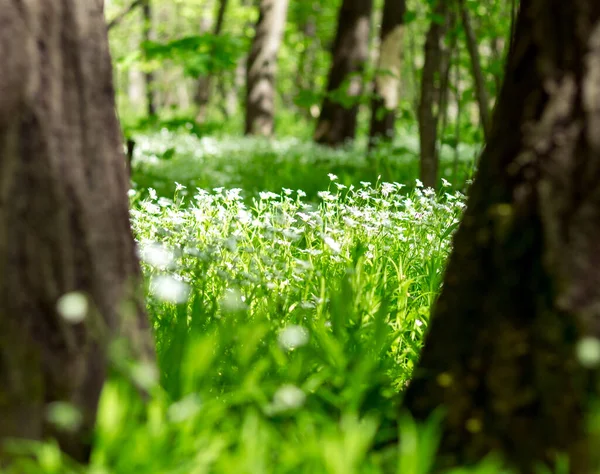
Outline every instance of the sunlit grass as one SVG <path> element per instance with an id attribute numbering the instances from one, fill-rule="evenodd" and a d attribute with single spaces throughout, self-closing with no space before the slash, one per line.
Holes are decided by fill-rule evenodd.
<path id="1" fill-rule="evenodd" d="M 462 195 L 452 192 L 436 194 L 420 188 L 406 196 L 398 184 L 383 183 L 346 188 L 331 174 L 329 189 L 321 192 L 319 204 L 305 202 L 302 191 L 285 189 L 279 194 L 264 192 L 248 206 L 237 189 L 191 190 L 180 186 L 174 200 L 161 199 L 152 192 L 133 209 L 132 220 L 149 284 L 148 308 L 155 327 L 162 384 L 139 422 L 133 423 L 122 387 L 110 384 L 103 399 L 94 465 L 112 473 L 141 472 L 301 472 L 312 473 L 397 472 L 398 449 L 372 449 L 397 432 L 398 394 L 409 377 L 426 328 L 431 300 L 437 291 L 450 236 L 462 208 Z M 190 207 L 182 204 L 183 193 L 193 194 Z M 403 464 L 417 462 L 407 454 Z M 423 473 L 428 463 L 421 459 Z"/>
<path id="2" fill-rule="evenodd" d="M 244 203 L 239 189 L 194 190 L 191 207 L 181 205 L 181 194 L 191 191 L 180 186 L 174 200 L 159 198 L 153 192 L 132 211 L 134 229 L 139 241 L 140 251 L 150 283 L 149 309 L 155 317 L 160 355 L 166 357 L 169 340 L 174 337 L 172 329 L 174 314 L 165 315 L 165 299 L 172 302 L 189 301 L 185 309 L 187 330 L 195 324 L 190 313 L 201 310 L 209 315 L 208 326 L 221 317 L 225 308 L 236 308 L 253 316 L 262 315 L 275 327 L 291 324 L 311 324 L 318 319 L 331 324 L 325 317 L 332 310 L 332 298 L 342 289 L 345 278 L 351 283 L 355 298 L 350 303 L 359 325 L 368 325 L 383 303 L 388 323 L 399 334 L 392 346 L 395 359 L 394 379 L 400 386 L 410 375 L 410 368 L 428 315 L 429 307 L 438 289 L 451 233 L 457 223 L 463 201 L 461 193 L 441 192 L 438 196 L 431 190 L 418 188 L 408 195 L 401 193 L 402 184 L 381 183 L 374 187 L 364 181 L 359 188 L 347 188 L 330 175 L 330 189 L 319 193 L 321 202 L 317 204 L 303 201 L 303 192 L 284 189 L 279 195 L 266 191 L 249 206 Z"/>
<path id="3" fill-rule="evenodd" d="M 379 175 L 383 180 L 404 183 L 412 188 L 419 173 L 418 156 L 418 135 L 410 130 L 397 137 L 393 144 L 382 148 L 369 159 L 364 144 L 358 143 L 351 147 L 334 150 L 318 146 L 310 142 L 292 138 L 270 140 L 248 137 L 198 137 L 189 133 L 163 130 L 159 133 L 145 134 L 141 133 L 134 135 L 137 143 L 134 159 L 133 181 L 141 191 L 154 187 L 160 196 L 172 197 L 176 181 L 192 189 L 197 187 L 209 189 L 219 186 L 230 188 L 242 188 L 246 197 L 258 196 L 261 191 L 280 192 L 282 188 L 302 189 L 311 200 L 316 198 L 317 193 L 328 187 L 327 173 L 336 173 L 341 184 L 358 186 L 361 180 L 376 181 Z M 449 146 L 442 146 L 441 153 L 440 174 L 458 189 L 462 188 L 466 179 L 471 175 L 479 148 L 474 145 L 460 145 L 458 155 Z"/>
<path id="4" fill-rule="evenodd" d="M 148 473 L 375 473 L 402 472 L 398 466 L 420 466 L 416 472 L 427 472 L 430 462 L 393 446 L 382 448 L 401 429 L 424 454 L 435 448 L 435 430 L 398 422 L 400 392 L 410 377 L 427 325 L 430 305 L 437 292 L 451 236 L 463 207 L 463 196 L 447 187 L 437 193 L 420 187 L 406 193 L 401 184 L 381 182 L 346 186 L 334 174 L 324 175 L 329 185 L 309 201 L 302 190 L 283 189 L 278 193 L 263 191 L 249 204 L 240 189 L 219 188 L 209 191 L 178 186 L 173 199 L 165 199 L 152 190 L 143 196 L 132 192 L 132 221 L 147 282 L 148 309 L 155 331 L 161 383 L 144 378 L 152 397 L 143 404 L 124 378 L 115 379 L 106 386 L 101 405 L 91 467 L 86 470 L 64 464 L 52 444 L 36 449 L 37 462 L 28 461 L 27 472 L 45 474 L 79 472 L 111 474 Z"/>

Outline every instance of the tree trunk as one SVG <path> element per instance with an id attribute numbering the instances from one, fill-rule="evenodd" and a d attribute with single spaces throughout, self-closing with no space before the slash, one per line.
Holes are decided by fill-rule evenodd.
<path id="1" fill-rule="evenodd" d="M 489 98 L 485 82 L 485 78 L 481 66 L 481 62 L 476 35 L 472 27 L 469 13 L 464 0 L 459 0 L 459 5 L 462 22 L 466 37 L 467 48 L 469 52 L 475 87 L 475 91 L 478 105 L 481 125 L 483 129 L 485 139 L 489 138 L 490 124 Z"/>
<path id="2" fill-rule="evenodd" d="M 140 272 L 129 222 L 127 191 L 128 179 L 119 126 L 116 118 L 112 72 L 102 2 L 83 2 L 79 0 L 36 0 L 25 3 L 5 2 L 0 10 L 0 91 L 0 307 L 0 444 L 8 437 L 35 439 L 56 437 L 62 449 L 81 462 L 88 458 L 97 405 L 108 367 L 108 344 L 116 337 L 129 336 L 134 353 L 152 360 L 151 339 L 139 292 Z M 55 402 L 68 402 L 79 410 L 83 418 L 73 431 L 63 432 L 46 420 L 47 409 Z M 0 466 L 8 459 L 0 451 Z"/>
<path id="3" fill-rule="evenodd" d="M 157 114 L 155 95 L 155 82 L 154 73 L 148 70 L 144 75 L 146 87 L 147 113 L 150 118 L 154 118 Z M 142 7 L 143 15 L 143 40 L 148 41 L 152 40 L 152 11 L 151 0 L 145 0 Z"/>
<path id="4" fill-rule="evenodd" d="M 283 36 L 287 14 L 288 0 L 260 0 L 260 13 L 256 28 L 256 32 L 252 45 L 247 67 L 246 124 L 245 133 L 254 135 L 271 136 L 274 130 L 275 77 L 277 66 L 277 58 L 280 44 Z"/>
<path id="5" fill-rule="evenodd" d="M 441 136 L 443 140 L 437 140 L 436 145 L 436 162 L 439 162 L 442 144 L 448 121 L 448 110 L 450 90 L 450 76 L 452 64 L 452 60 L 457 44 L 458 39 L 456 30 L 457 16 L 455 11 L 452 8 L 448 13 L 448 33 L 449 41 L 447 45 L 442 45 L 441 50 L 440 73 L 440 79 L 439 96 L 435 99 L 438 103 L 438 116 L 437 120 L 438 126 L 437 136 Z"/>
<path id="6" fill-rule="evenodd" d="M 393 137 L 397 107 L 399 102 L 399 93 L 403 43 L 403 26 L 406 9 L 405 0 L 385 0 L 380 36 L 380 51 L 376 76 L 374 82 L 374 92 L 371 107 L 370 137 L 369 142 L 370 148 L 380 140 L 389 141 Z"/>
<path id="7" fill-rule="evenodd" d="M 505 46 L 506 42 L 504 37 L 498 36 L 499 37 L 492 38 L 490 42 L 491 58 L 492 61 L 497 64 L 503 64 L 504 60 L 504 54 Z M 501 88 L 502 81 L 501 70 L 494 68 L 494 84 L 495 88 L 492 94 L 491 93 L 492 97 L 497 97 Z"/>
<path id="8" fill-rule="evenodd" d="M 438 174 L 437 139 L 437 129 L 439 113 L 439 104 L 442 60 L 442 44 L 447 28 L 448 7 L 445 0 L 437 0 L 432 15 L 431 25 L 427 34 L 425 44 L 425 57 L 422 74 L 420 100 L 418 109 L 420 148 L 420 177 L 425 186 L 435 188 L 437 184 Z"/>
<path id="9" fill-rule="evenodd" d="M 317 4 L 313 4 L 313 12 L 306 20 L 302 28 L 304 47 L 298 61 L 298 67 L 296 71 L 296 95 L 307 90 L 312 92 L 315 88 L 316 70 L 315 63 L 317 53 L 320 47 L 320 41 L 317 34 L 317 28 L 316 17 L 319 12 Z M 300 108 L 307 118 L 311 117 L 310 106 L 306 107 L 304 105 Z"/>
<path id="10" fill-rule="evenodd" d="M 324 101 L 313 139 L 318 143 L 331 146 L 337 146 L 342 145 L 348 140 L 354 139 L 356 131 L 358 110 L 357 100 L 361 95 L 363 87 L 362 73 L 368 59 L 369 49 L 370 19 L 373 4 L 373 0 L 343 0 L 339 13 L 337 31 L 333 47 L 332 65 L 329 73 L 327 89 L 327 95 Z M 342 97 L 334 97 L 333 93 L 337 95 Z"/>
<path id="11" fill-rule="evenodd" d="M 196 95 L 195 99 L 198 110 L 196 118 L 196 122 L 200 124 L 204 123 L 206 119 L 206 110 L 210 101 L 212 93 L 212 88 L 213 76 L 210 72 L 209 74 L 199 77 L 196 86 Z M 213 36 L 218 37 L 221 33 L 223 25 L 228 2 L 228 0 L 218 0 L 218 6 L 217 17 L 213 31 Z"/>
<path id="12" fill-rule="evenodd" d="M 558 452 L 570 455 L 569 473 L 591 473 L 584 415 L 591 395 L 598 393 L 593 379 L 598 376 L 597 361 L 581 358 L 584 338 L 600 336 L 600 151 L 598 130 L 600 121 L 600 4 L 594 0 L 560 1 L 522 0 L 513 44 L 510 49 L 506 73 L 489 138 L 470 194 L 464 218 L 456 234 L 441 293 L 434 307 L 420 362 L 404 398 L 404 406 L 418 419 L 424 419 L 440 406 L 445 406 L 444 434 L 439 458 L 443 466 L 477 462 L 490 451 L 498 451 L 521 472 L 531 473 L 536 462 L 552 465 Z M 599 341 L 592 338 L 593 350 Z"/>

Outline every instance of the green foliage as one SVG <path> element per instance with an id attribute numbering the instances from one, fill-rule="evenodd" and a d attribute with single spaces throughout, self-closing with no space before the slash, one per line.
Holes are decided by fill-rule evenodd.
<path id="1" fill-rule="evenodd" d="M 148 198 L 133 195 L 132 224 L 139 243 L 147 283 L 148 309 L 154 325 L 160 371 L 160 385 L 143 376 L 152 398 L 142 403 L 125 376 L 115 377 L 104 389 L 90 468 L 84 469 L 65 462 L 54 444 L 19 446 L 35 455 L 17 466 L 31 474 L 70 473 L 106 474 L 215 472 L 329 473 L 336 474 L 406 472 L 398 469 L 413 465 L 417 472 L 428 472 L 438 437 L 435 420 L 421 428 L 405 417 L 398 425 L 398 392 L 409 379 L 427 324 L 430 303 L 438 289 L 450 234 L 462 207 L 463 196 L 452 192 L 436 194 L 418 187 L 408 195 L 400 193 L 401 185 L 386 183 L 347 188 L 331 174 L 329 189 L 319 193 L 320 204 L 305 202 L 303 192 L 283 189 L 280 194 L 264 192 L 247 206 L 236 189 L 198 190 L 186 206 L 181 196 L 189 190 L 180 186 L 173 200 L 158 197 L 152 189 Z M 399 431 L 405 445 L 383 447 Z M 133 367 L 128 376 L 139 379 L 144 367 Z"/>
<path id="2" fill-rule="evenodd" d="M 429 309 L 439 289 L 443 267 L 465 198 L 447 185 L 462 190 L 472 173 L 483 136 L 476 118 L 471 66 L 460 24 L 445 39 L 449 45 L 455 36 L 458 46 L 452 58 L 448 119 L 440 132 L 441 190 L 437 193 L 419 187 L 416 112 L 425 33 L 432 21 L 445 21 L 431 13 L 433 0 L 408 0 L 400 102 L 395 140 L 365 153 L 370 112 L 368 86 L 360 97 L 348 97 L 347 82 L 329 97 L 348 106 L 359 104 L 359 138 L 352 148 L 329 150 L 310 143 L 318 108 L 324 96 L 340 1 L 316 3 L 312 0 L 291 1 L 282 47 L 278 55 L 276 131 L 282 140 L 241 139 L 245 88 L 238 78 L 258 14 L 253 1 L 230 0 L 222 35 L 208 34 L 210 23 L 199 27 L 216 5 L 206 0 L 153 1 L 152 41 L 142 42 L 141 12 L 134 12 L 110 33 L 120 114 L 127 135 L 135 138 L 137 145 L 133 164 L 132 221 L 143 262 L 148 311 L 154 327 L 160 373 L 156 381 L 148 367 L 126 364 L 117 345 L 112 356 L 116 369 L 102 396 L 91 466 L 85 469 L 63 458 L 55 443 L 12 444 L 9 449 L 23 455 L 12 472 L 34 474 L 88 474 L 289 473 L 326 474 L 431 473 L 439 437 L 439 414 L 421 426 L 399 412 L 399 393 L 409 380 L 428 324 Z M 466 1 L 482 51 L 482 66 L 491 96 L 497 97 L 510 21 L 508 2 Z M 205 123 L 195 124 L 193 98 L 197 76 L 214 75 L 215 87 Z M 145 118 L 145 90 L 140 90 L 138 73 L 154 71 L 159 118 Z M 67 405 L 52 411 L 52 420 L 65 428 L 78 417 Z M 503 472 L 492 458 L 474 469 L 456 469 L 453 474 Z M 128 5 L 126 0 L 106 0 L 107 18 L 111 18 Z M 132 383 L 147 387 L 150 398 L 142 402 Z M 375 64 L 370 64 L 361 79 L 370 84 Z M 400 444 L 385 444 L 399 433 Z M 307 34 L 307 23 L 314 24 L 314 34 Z"/>
<path id="3" fill-rule="evenodd" d="M 360 143 L 349 149 L 334 150 L 317 146 L 309 142 L 291 138 L 274 141 L 268 141 L 256 138 L 234 138 L 225 136 L 221 138 L 206 136 L 199 138 L 183 130 L 194 128 L 193 122 L 171 122 L 182 126 L 179 131 L 169 131 L 166 127 L 159 133 L 134 135 L 137 143 L 134 161 L 133 181 L 138 189 L 143 190 L 152 187 L 162 196 L 172 196 L 177 181 L 192 190 L 197 187 L 208 189 L 216 187 L 242 188 L 246 197 L 257 196 L 260 191 L 268 190 L 280 193 L 281 188 L 300 188 L 307 194 L 309 199 L 315 199 L 318 192 L 328 186 L 327 173 L 337 174 L 342 184 L 359 186 L 361 181 L 377 181 L 380 174 L 387 180 L 413 184 L 418 176 L 418 138 L 412 133 L 398 135 L 392 145 L 382 146 L 369 159 L 364 150 L 364 144 Z M 442 147 L 441 176 L 454 183 L 461 189 L 472 171 L 479 148 L 460 145 L 458 156 L 450 146 Z"/>
<path id="4" fill-rule="evenodd" d="M 142 57 L 150 64 L 155 64 L 150 68 L 157 69 L 167 60 L 175 65 L 181 67 L 185 75 L 194 78 L 211 73 L 213 74 L 234 69 L 242 53 L 242 47 L 246 43 L 231 35 L 227 34 L 217 36 L 208 34 L 188 36 L 165 42 L 148 41 L 141 44 Z"/>

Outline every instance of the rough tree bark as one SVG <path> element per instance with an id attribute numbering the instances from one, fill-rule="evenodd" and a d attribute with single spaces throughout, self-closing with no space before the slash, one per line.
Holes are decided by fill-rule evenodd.
<path id="1" fill-rule="evenodd" d="M 478 103 L 480 120 L 485 139 L 489 138 L 491 114 L 490 116 L 489 96 L 487 90 L 485 77 L 481 65 L 481 60 L 478 47 L 477 38 L 472 26 L 468 9 L 464 0 L 459 0 L 459 6 L 462 22 L 466 37 L 466 41 L 467 47 L 471 61 L 471 65 L 475 87 L 476 98 Z"/>
<path id="2" fill-rule="evenodd" d="M 377 67 L 378 71 L 374 80 L 374 92 L 371 107 L 371 114 L 369 148 L 373 146 L 380 140 L 388 141 L 393 137 L 396 113 L 399 101 L 400 76 L 402 63 L 403 33 L 404 16 L 406 11 L 406 0 L 386 0 L 383 9 L 383 15 L 380 36 L 381 40 L 379 57 Z"/>
<path id="3" fill-rule="evenodd" d="M 140 272 L 129 222 L 127 193 L 128 179 L 119 126 L 117 122 L 106 26 L 101 1 L 61 0 L 34 0 L 27 2 L 0 1 L 0 228 L 0 446 L 7 437 L 38 439 L 55 436 L 64 452 L 83 462 L 89 455 L 90 436 L 95 420 L 97 404 L 107 370 L 107 345 L 114 337 L 129 336 L 134 353 L 152 360 L 151 338 L 139 293 Z M 52 402 L 68 402 L 81 411 L 82 423 L 72 432 L 60 432 L 46 418 L 47 409 Z M 61 296 L 74 292 L 89 301 L 88 310 L 81 306 L 75 320 L 56 308 Z M 0 447 L 0 465 L 7 460 Z"/>
<path id="4" fill-rule="evenodd" d="M 273 134 L 274 126 L 275 77 L 277 68 L 277 56 L 284 31 L 289 0 L 260 0 L 260 13 L 247 65 L 246 122 L 245 134 L 268 136 Z"/>
<path id="5" fill-rule="evenodd" d="M 355 99 L 361 95 L 363 88 L 362 72 L 368 59 L 369 49 L 370 20 L 373 4 L 373 0 L 343 0 L 339 13 L 337 31 L 333 46 L 332 65 L 329 73 L 326 98 L 324 100 L 314 136 L 314 140 L 318 143 L 330 146 L 338 146 L 355 137 L 357 123 L 358 105 Z M 334 100 L 331 94 L 336 92 L 341 93 L 351 102 L 346 107 L 342 100 Z M 343 91 L 339 91 L 342 86 L 346 86 Z"/>
<path id="6" fill-rule="evenodd" d="M 585 367 L 577 354 L 583 337 L 600 337 L 600 134 L 600 3 L 594 0 L 522 0 L 513 44 L 510 49 L 505 78 L 488 141 L 469 198 L 464 218 L 453 239 L 453 249 L 446 271 L 443 287 L 433 312 L 420 362 L 404 398 L 404 407 L 420 420 L 442 405 L 446 411 L 440 457 L 442 466 L 475 462 L 491 451 L 497 451 L 521 472 L 531 473 L 535 462 L 551 465 L 560 451 L 570 456 L 569 473 L 594 472 L 589 464 L 589 448 L 583 418 L 591 394 L 597 394 L 597 366 Z"/>
<path id="7" fill-rule="evenodd" d="M 443 0 L 437 0 L 434 8 L 430 27 L 426 36 L 425 47 L 425 58 L 422 72 L 420 98 L 418 110 L 420 149 L 420 177 L 425 186 L 435 188 L 437 184 L 438 175 L 437 132 L 439 113 L 439 103 L 443 53 L 441 44 L 445 36 L 447 28 L 447 20 L 449 15 L 447 2 Z"/>

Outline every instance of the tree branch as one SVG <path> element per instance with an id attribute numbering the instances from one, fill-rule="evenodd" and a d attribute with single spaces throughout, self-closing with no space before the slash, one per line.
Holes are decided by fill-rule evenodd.
<path id="1" fill-rule="evenodd" d="M 109 22 L 108 21 L 107 27 L 109 31 L 114 27 L 118 25 L 124 18 L 136 8 L 140 6 L 144 3 L 144 0 L 134 0 L 128 7 Z"/>

